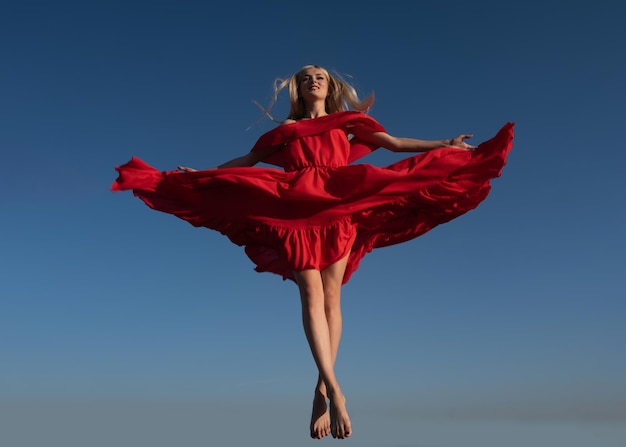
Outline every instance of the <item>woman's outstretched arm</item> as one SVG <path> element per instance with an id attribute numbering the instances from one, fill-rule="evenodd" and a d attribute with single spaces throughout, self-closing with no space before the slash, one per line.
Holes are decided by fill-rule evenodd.
<path id="1" fill-rule="evenodd" d="M 253 166 L 260 162 L 269 155 L 277 149 L 275 147 L 271 147 L 263 150 L 251 151 L 244 155 L 233 159 L 218 166 L 210 169 L 217 169 L 233 167 L 248 167 Z M 178 165 L 178 169 L 185 172 L 193 172 L 198 170 L 193 168 L 192 168 Z"/>
<path id="2" fill-rule="evenodd" d="M 445 147 L 467 150 L 475 149 L 475 146 L 466 143 L 465 140 L 474 136 L 470 134 L 462 134 L 454 138 L 443 140 L 423 140 L 412 138 L 400 137 L 396 137 L 384 132 L 376 132 L 358 131 L 356 134 L 357 137 L 367 142 L 394 152 L 425 152 L 434 149 Z"/>

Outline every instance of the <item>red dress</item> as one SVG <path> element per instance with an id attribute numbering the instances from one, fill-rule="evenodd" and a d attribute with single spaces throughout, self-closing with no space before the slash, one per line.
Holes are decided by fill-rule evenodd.
<path id="1" fill-rule="evenodd" d="M 443 148 L 417 154 L 386 167 L 349 163 L 375 149 L 351 135 L 361 127 L 374 131 L 385 131 L 374 119 L 360 112 L 340 112 L 322 117 L 280 126 L 262 136 L 253 147 L 253 151 L 276 147 L 276 151 L 262 161 L 284 168 L 242 167 L 186 172 L 175 171 L 161 172 L 136 158 L 116 168 L 120 175 L 110 188 L 115 191 L 130 189 L 151 208 L 174 215 L 198 227 L 205 227 L 221 232 L 234 243 L 243 247 L 259 272 L 271 272 L 293 280 L 293 270 L 322 269 L 350 254 L 343 282 L 348 281 L 364 255 L 373 249 L 407 241 L 476 207 L 489 194 L 491 178 L 499 177 L 512 145 L 514 123 L 507 123 L 494 138 L 481 144 L 473 151 Z"/>

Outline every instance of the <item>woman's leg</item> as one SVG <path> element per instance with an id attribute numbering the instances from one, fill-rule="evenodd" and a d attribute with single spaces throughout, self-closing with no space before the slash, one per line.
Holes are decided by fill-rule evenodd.
<path id="1" fill-rule="evenodd" d="M 304 330 L 319 372 L 319 377 L 314 399 L 311 426 L 311 436 L 315 438 L 322 438 L 330 433 L 337 438 L 344 438 L 351 435 L 351 427 L 349 417 L 345 407 L 345 400 L 335 376 L 334 369 L 342 328 L 342 323 L 340 303 L 340 293 L 347 257 L 321 271 L 311 270 L 296 272 L 296 280 L 299 286 L 302 304 L 302 311 Z M 330 415 L 326 405 L 327 398 L 330 402 Z"/>
<path id="2" fill-rule="evenodd" d="M 347 258 L 321 272 L 324 291 L 324 298 L 325 314 L 328 325 L 331 349 L 332 363 L 334 367 L 336 360 L 342 332 L 342 318 L 340 298 L 344 271 Z M 328 396 L 325 384 L 320 374 L 315 388 L 311 421 L 311 436 L 318 439 L 322 438 L 330 434 L 330 417 L 327 404 Z"/>

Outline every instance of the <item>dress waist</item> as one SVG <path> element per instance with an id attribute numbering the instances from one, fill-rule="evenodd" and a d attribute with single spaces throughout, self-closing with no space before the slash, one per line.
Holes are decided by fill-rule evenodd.
<path id="1" fill-rule="evenodd" d="M 311 164 L 309 165 L 293 167 L 285 167 L 284 170 L 286 172 L 302 171 L 316 169 L 330 169 L 339 167 L 345 165 L 337 164 Z"/>

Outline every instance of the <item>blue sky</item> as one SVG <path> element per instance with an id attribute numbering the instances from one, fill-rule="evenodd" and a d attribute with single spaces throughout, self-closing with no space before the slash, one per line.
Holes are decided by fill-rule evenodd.
<path id="1" fill-rule="evenodd" d="M 150 210 L 129 193 L 110 193 L 115 167 L 134 155 L 165 171 L 181 164 L 208 168 L 246 152 L 263 132 L 273 128 L 251 101 L 268 102 L 273 80 L 314 62 L 350 76 L 362 94 L 377 94 L 371 114 L 394 135 L 438 139 L 474 132 L 474 144 L 489 138 L 508 120 L 516 123 L 516 142 L 502 177 L 493 181 L 493 192 L 479 208 L 411 242 L 370 253 L 344 290 L 344 332 L 337 371 L 349 403 L 355 432 L 344 444 L 362 447 L 621 446 L 626 442 L 626 328 L 626 219 L 623 139 L 626 60 L 623 56 L 625 6 L 603 1 L 586 4 L 532 1 L 511 5 L 498 2 L 292 2 L 231 2 L 214 7 L 207 2 L 23 2 L 0 6 L 0 147 L 4 167 L 0 192 L 0 427 L 12 446 L 50 445 L 77 446 L 265 445 L 284 446 L 316 444 L 306 436 L 315 372 L 300 324 L 296 286 L 273 275 L 255 273 L 243 252 L 220 235 Z M 379 151 L 364 161 L 384 165 L 396 160 L 398 155 Z"/>

